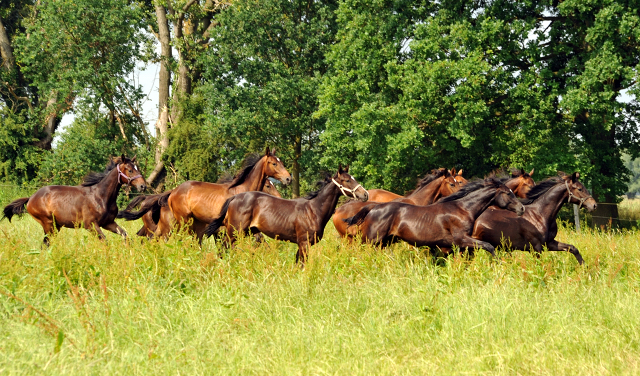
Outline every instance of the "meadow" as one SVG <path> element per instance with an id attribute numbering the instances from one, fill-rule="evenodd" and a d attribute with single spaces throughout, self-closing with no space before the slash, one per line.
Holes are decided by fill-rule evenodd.
<path id="1" fill-rule="evenodd" d="M 304 271 L 294 264 L 296 245 L 270 240 L 258 245 L 253 239 L 243 239 L 232 251 L 221 251 L 211 239 L 201 248 L 186 234 L 177 234 L 168 241 L 146 241 L 135 236 L 141 222 L 119 222 L 131 235 L 127 242 L 110 232 L 103 243 L 88 231 L 63 229 L 47 249 L 41 248 L 42 229 L 29 215 L 0 223 L 0 374 L 12 374 L 404 374 L 640 374 L 640 234 L 636 229 L 608 232 L 585 229 L 580 233 L 561 225 L 559 240 L 577 245 L 586 262 L 581 268 L 571 254 L 544 252 L 540 258 L 521 252 L 499 252 L 495 259 L 480 251 L 472 260 L 459 252 L 448 258 L 433 257 L 427 250 L 400 244 L 384 250 L 340 241 L 330 223 L 324 239 L 310 251 L 310 259 Z M 1 203 L 5 205 L 16 192 L 3 192 Z"/>

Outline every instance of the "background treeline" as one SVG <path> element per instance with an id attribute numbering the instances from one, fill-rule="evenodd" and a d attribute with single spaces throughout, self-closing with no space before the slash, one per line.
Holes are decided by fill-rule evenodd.
<path id="1" fill-rule="evenodd" d="M 417 178 L 436 166 L 463 168 L 466 176 L 482 175 L 500 166 L 535 168 L 537 178 L 553 174 L 556 170 L 579 171 L 599 201 L 615 202 L 618 195 L 639 187 L 638 103 L 640 56 L 640 3 L 636 1 L 575 0 L 533 1 L 234 0 L 225 2 L 214 0 L 0 0 L 0 175 L 5 181 L 76 184 L 87 171 L 102 169 L 106 156 L 124 152 L 139 155 L 154 186 L 172 186 L 186 179 L 215 181 L 223 172 L 234 171 L 246 153 L 263 150 L 265 144 L 274 145 L 296 180 L 289 194 L 296 196 L 313 186 L 320 170 L 334 169 L 340 163 L 351 163 L 352 171 L 364 185 L 403 192 L 414 187 Z M 131 77 L 136 64 L 160 62 L 158 120 L 150 133 L 140 117 L 141 87 Z M 62 115 L 73 110 L 76 122 L 59 134 L 58 126 Z M 52 148 L 53 136 L 60 134 L 60 141 Z"/>

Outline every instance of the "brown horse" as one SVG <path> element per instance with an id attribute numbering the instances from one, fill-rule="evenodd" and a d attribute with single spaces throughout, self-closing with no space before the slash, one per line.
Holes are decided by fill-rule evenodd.
<path id="1" fill-rule="evenodd" d="M 369 202 L 388 202 L 392 201 L 406 197 L 383 189 L 368 189 L 369 195 Z M 466 179 L 462 177 L 462 170 L 457 173 L 454 167 L 450 172 L 453 177 L 461 186 L 467 183 Z"/>
<path id="2" fill-rule="evenodd" d="M 251 156 L 244 161 L 242 171 L 231 181 L 223 184 L 192 181 L 188 181 L 180 185 L 172 191 L 166 200 L 166 205 L 170 208 L 174 221 L 164 221 L 161 215 L 156 232 L 156 236 L 167 237 L 175 221 L 179 225 L 184 225 L 192 221 L 189 230 L 195 233 L 200 243 L 207 224 L 217 218 L 224 203 L 228 198 L 239 193 L 250 191 L 262 191 L 268 177 L 272 177 L 279 180 L 286 185 L 291 182 L 291 176 L 284 166 L 279 158 L 275 156 L 275 149 L 270 150 L 267 148 L 263 157 Z M 165 206 L 164 200 L 160 198 L 159 202 L 161 206 Z"/>
<path id="3" fill-rule="evenodd" d="M 506 181 L 505 185 L 512 190 L 517 197 L 521 198 L 525 198 L 527 194 L 536 184 L 532 177 L 534 173 L 534 168 L 528 173 L 521 169 L 513 169 L 511 172 L 511 178 Z"/>
<path id="4" fill-rule="evenodd" d="M 250 232 L 255 234 L 260 232 L 269 237 L 292 242 L 298 244 L 298 250 L 295 261 L 305 264 L 308 248 L 322 239 L 325 227 L 336 207 L 340 195 L 350 196 L 364 201 L 368 200 L 368 193 L 348 172 L 348 166 L 343 170 L 341 166 L 334 176 L 323 181 L 319 190 L 310 194 L 306 197 L 292 200 L 279 199 L 260 192 L 250 192 L 239 194 L 228 199 L 225 203 L 218 218 L 210 223 L 206 230 L 206 234 L 210 236 L 216 234 L 223 224 L 226 228 L 225 243 L 234 244 L 237 233 L 245 234 Z"/>
<path id="5" fill-rule="evenodd" d="M 549 251 L 570 251 L 581 265 L 584 261 L 577 248 L 573 245 L 559 242 L 555 240 L 558 230 L 556 220 L 559 210 L 566 201 L 583 206 L 589 211 L 593 211 L 597 206 L 596 202 L 579 180 L 579 173 L 575 172 L 572 176 L 561 173 L 540 183 L 529 191 L 525 203 L 526 210 L 523 216 L 519 217 L 508 211 L 490 208 L 486 211 L 476 220 L 472 236 L 476 239 L 489 243 L 497 247 L 504 239 L 508 248 L 516 250 L 526 250 L 540 253 L 545 245 Z"/>
<path id="6" fill-rule="evenodd" d="M 100 228 L 119 234 L 126 238 L 126 231 L 114 222 L 118 211 L 116 200 L 120 189 L 123 184 L 134 185 L 138 191 L 146 190 L 146 182 L 135 163 L 135 157 L 131 160 L 122 156 L 110 161 L 104 173 L 92 173 L 86 176 L 83 183 L 79 186 L 47 186 L 40 189 L 32 196 L 15 200 L 4 208 L 4 216 L 11 220 L 12 216 L 23 214 L 25 210 L 42 226 L 45 233 L 44 241 L 45 245 L 49 245 L 49 237 L 57 230 L 63 227 L 74 228 L 80 226 L 86 229 L 91 229 L 95 230 L 100 239 L 105 239 L 104 235 Z"/>
<path id="7" fill-rule="evenodd" d="M 360 224 L 364 241 L 383 246 L 402 240 L 414 246 L 443 247 L 449 248 L 453 246 L 485 249 L 493 255 L 494 247 L 490 244 L 470 237 L 476 219 L 489 205 L 494 204 L 522 215 L 524 208 L 510 189 L 497 179 L 492 178 L 469 183 L 459 191 L 429 206 L 418 206 L 397 202 L 383 203 L 372 206 L 366 206 L 353 217 L 346 220 L 349 225 Z"/>
<path id="8" fill-rule="evenodd" d="M 451 173 L 454 177 L 457 182 L 462 186 L 466 185 L 468 182 L 469 181 L 462 176 L 463 172 L 463 169 L 461 169 L 456 173 L 455 169 L 456 168 L 452 169 Z"/>
<path id="9" fill-rule="evenodd" d="M 392 201 L 422 206 L 430 205 L 442 197 L 446 197 L 460 189 L 460 184 L 457 182 L 452 174 L 455 170 L 450 171 L 443 168 L 433 170 L 420 181 L 415 189 L 405 197 L 400 197 Z M 350 240 L 358 233 L 358 226 L 348 226 L 344 220 L 355 215 L 365 206 L 375 205 L 375 202 L 364 203 L 359 201 L 349 201 L 337 209 L 333 217 L 333 223 L 338 233 L 342 236 L 347 236 Z"/>
<path id="10" fill-rule="evenodd" d="M 143 226 L 137 233 L 137 235 L 152 238 L 157 228 L 158 223 L 162 216 L 164 221 L 170 223 L 173 219 L 171 212 L 168 206 L 160 207 L 158 201 L 163 195 L 170 194 L 170 191 L 159 194 L 138 196 L 131 201 L 125 210 L 119 212 L 116 218 L 124 218 L 127 220 L 134 220 L 142 218 Z M 268 179 L 266 179 L 262 192 L 281 198 L 282 197 L 272 182 Z M 232 180 L 233 176 L 219 180 L 217 183 L 224 183 Z M 140 210 L 136 212 L 132 211 L 140 205 Z"/>

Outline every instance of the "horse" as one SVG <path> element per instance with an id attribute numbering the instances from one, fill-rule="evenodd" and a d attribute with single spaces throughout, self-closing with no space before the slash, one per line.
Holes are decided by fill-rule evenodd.
<path id="1" fill-rule="evenodd" d="M 513 169 L 511 172 L 511 178 L 506 181 L 505 185 L 512 190 L 517 197 L 522 198 L 526 198 L 527 193 L 533 188 L 536 184 L 532 177 L 534 173 L 534 168 L 528 173 L 522 169 Z"/>
<path id="2" fill-rule="evenodd" d="M 556 219 L 561 206 L 566 202 L 577 204 L 584 207 L 589 211 L 595 210 L 598 204 L 579 180 L 579 172 L 574 172 L 571 176 L 559 171 L 558 176 L 552 177 L 540 183 L 529 191 L 524 202 L 526 210 L 523 216 L 519 217 L 508 211 L 490 208 L 477 218 L 474 226 L 472 237 L 497 247 L 504 239 L 510 244 L 510 249 L 534 251 L 539 254 L 545 245 L 549 251 L 568 251 L 574 255 L 579 264 L 583 264 L 584 260 L 576 247 L 570 244 L 562 243 L 555 240 L 558 231 Z"/>
<path id="3" fill-rule="evenodd" d="M 434 169 L 419 182 L 416 188 L 405 197 L 401 196 L 391 201 L 423 206 L 430 205 L 441 197 L 445 197 L 459 190 L 461 185 L 456 181 L 454 176 L 455 170 L 450 171 L 441 167 L 440 169 Z M 351 241 L 358 231 L 357 226 L 349 227 L 344 221 L 344 219 L 354 216 L 365 206 L 375 205 L 377 202 L 369 202 L 365 203 L 358 201 L 349 201 L 337 209 L 333 217 L 333 224 L 340 236 L 348 237 Z M 371 199 L 370 195 L 370 201 L 376 201 Z"/>
<path id="4" fill-rule="evenodd" d="M 260 192 L 248 192 L 239 194 L 230 198 L 225 202 L 218 218 L 214 219 L 207 227 L 205 233 L 209 236 L 217 234 L 221 226 L 225 225 L 226 231 L 225 244 L 234 245 L 236 238 L 236 233 L 246 234 L 250 232 L 254 234 L 260 232 L 269 237 L 296 243 L 299 247 L 296 256 L 296 263 L 300 262 L 303 267 L 306 261 L 308 248 L 315 244 L 322 239 L 325 227 L 336 207 L 340 195 L 350 196 L 363 201 L 368 200 L 368 193 L 348 172 L 348 166 L 343 170 L 341 165 L 336 174 L 322 181 L 318 190 L 309 194 L 304 198 L 289 200 L 273 197 Z"/>
<path id="5" fill-rule="evenodd" d="M 461 248 L 470 247 L 483 248 L 494 256 L 494 248 L 491 244 L 472 238 L 471 234 L 476 218 L 492 203 L 521 215 L 524 211 L 524 206 L 520 203 L 511 190 L 504 185 L 500 180 L 493 178 L 487 178 L 483 180 L 471 182 L 457 192 L 429 206 L 417 206 L 399 202 L 382 203 L 372 206 L 366 206 L 354 216 L 344 221 L 350 225 L 359 224 L 362 232 L 362 239 L 366 242 L 381 246 L 385 246 L 401 240 L 415 246 L 442 247 L 450 248 L 455 245 Z"/>
<path id="6" fill-rule="evenodd" d="M 457 182 L 462 186 L 466 185 L 468 182 L 469 181 L 462 176 L 463 172 L 463 169 L 460 169 L 456 174 L 455 168 L 453 168 L 451 172 Z"/>
<path id="7" fill-rule="evenodd" d="M 127 232 L 114 222 L 118 211 L 116 200 L 122 184 L 134 185 L 138 191 L 144 191 L 147 185 L 135 162 L 136 158 L 128 159 L 124 155 L 110 161 L 103 173 L 89 173 L 80 186 L 47 186 L 40 189 L 32 196 L 15 200 L 4 208 L 3 215 L 11 221 L 12 215 L 21 215 L 26 210 L 43 228 L 45 235 L 43 242 L 48 247 L 50 236 L 62 227 L 73 228 L 80 226 L 86 229 L 93 229 L 101 240 L 106 238 L 100 227 L 126 238 Z"/>
<path id="8" fill-rule="evenodd" d="M 124 218 L 129 221 L 142 218 L 143 226 L 137 233 L 137 235 L 149 238 L 153 238 L 158 223 L 162 216 L 165 222 L 173 220 L 171 212 L 168 206 L 160 207 L 158 203 L 161 196 L 171 192 L 171 190 L 162 194 L 147 195 L 139 196 L 133 199 L 126 208 L 118 213 L 117 218 Z M 282 197 L 272 182 L 268 179 L 266 179 L 262 192 L 281 198 Z M 230 181 L 234 178 L 232 177 L 217 180 L 217 183 L 222 183 Z M 140 210 L 136 212 L 132 211 L 140 205 Z"/>
<path id="9" fill-rule="evenodd" d="M 222 184 L 193 181 L 188 181 L 181 184 L 166 196 L 158 201 L 161 206 L 167 206 L 171 209 L 172 220 L 164 220 L 161 215 L 156 231 L 156 236 L 167 237 L 175 221 L 179 225 L 187 225 L 190 221 L 189 230 L 195 233 L 200 244 L 207 224 L 217 218 L 224 203 L 228 198 L 236 194 L 249 191 L 261 191 L 266 183 L 268 177 L 278 179 L 285 185 L 290 184 L 292 179 L 290 175 L 279 158 L 275 154 L 275 148 L 271 150 L 267 147 L 265 153 L 262 157 L 255 155 L 250 156 L 244 161 L 242 169 L 233 180 Z"/>

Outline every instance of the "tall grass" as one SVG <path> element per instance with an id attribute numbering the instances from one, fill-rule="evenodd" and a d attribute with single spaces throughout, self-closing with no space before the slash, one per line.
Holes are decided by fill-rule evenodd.
<path id="1" fill-rule="evenodd" d="M 132 235 L 127 243 L 113 233 L 103 243 L 87 230 L 61 230 L 48 249 L 41 249 L 42 228 L 27 216 L 14 222 L 0 221 L 0 337 L 0 373 L 103 374 L 446 374 L 475 373 L 510 374 L 640 374 L 640 238 L 635 231 L 596 232 L 589 230 L 577 233 L 561 227 L 559 239 L 577 245 L 587 262 L 580 268 L 571 254 L 545 252 L 539 259 L 522 252 L 499 253 L 495 259 L 480 251 L 472 261 L 459 254 L 446 259 L 431 258 L 426 250 L 399 244 L 381 251 L 365 245 L 343 243 L 329 227 L 324 240 L 313 248 L 305 271 L 293 264 L 296 245 L 270 240 L 258 245 L 251 239 L 243 239 L 232 251 L 221 251 L 211 239 L 201 248 L 188 236 L 179 233 L 167 242 L 143 240 Z M 120 223 L 133 235 L 141 223 Z"/>

